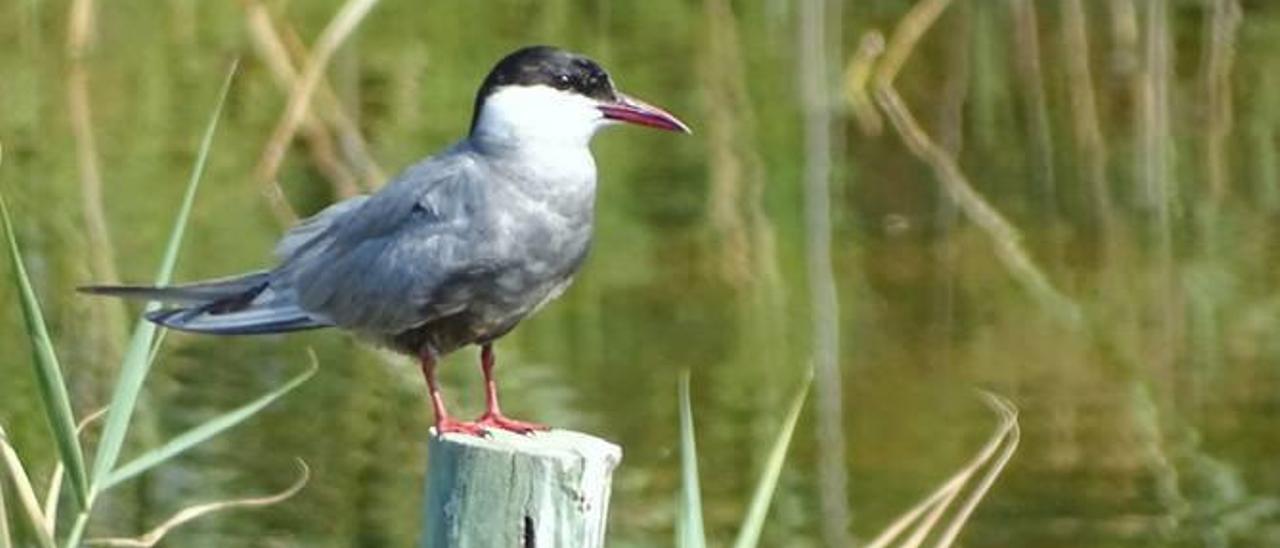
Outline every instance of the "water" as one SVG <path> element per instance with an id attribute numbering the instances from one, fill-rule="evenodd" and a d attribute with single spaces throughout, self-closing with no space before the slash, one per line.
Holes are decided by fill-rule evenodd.
<path id="1" fill-rule="evenodd" d="M 380 3 L 334 60 L 328 78 L 383 170 L 393 172 L 465 132 L 474 88 L 495 59 L 522 43 L 551 42 L 589 53 L 609 68 L 624 89 L 679 113 L 697 132 L 691 139 L 633 129 L 611 131 L 595 141 L 601 179 L 597 246 L 576 286 L 497 347 L 505 406 L 513 415 L 595 433 L 623 445 L 610 526 L 611 546 L 665 545 L 672 539 L 678 474 L 676 378 L 691 369 L 708 532 L 719 545 L 732 539 L 771 438 L 813 355 L 812 311 L 804 183 L 816 134 L 831 138 L 831 262 L 839 312 L 839 383 L 820 377 L 819 388 L 843 403 L 823 419 L 843 436 L 819 435 L 819 405 L 806 409 L 764 532 L 764 546 L 822 546 L 824 526 L 847 518 L 854 538 L 869 539 L 971 458 L 998 424 L 976 389 L 1002 393 L 1021 409 L 1022 445 L 961 536 L 967 546 L 1220 546 L 1280 544 L 1280 380 L 1274 240 L 1280 190 L 1277 178 L 1276 9 L 1251 2 L 1234 30 L 1227 16 L 1210 26 L 1202 2 L 1172 1 L 1153 25 L 1147 3 L 1086 3 L 1081 35 L 1070 33 L 1070 3 L 960 2 L 950 6 L 908 59 L 896 87 L 918 121 L 949 152 L 980 197 L 1017 229 L 1029 262 L 1011 269 L 1004 241 L 942 192 L 939 180 L 887 122 L 878 136 L 866 134 L 834 89 L 831 127 L 806 128 L 797 50 L 800 12 L 785 2 L 660 1 L 634 6 L 568 1 L 487 5 Z M 310 346 L 323 367 L 312 381 L 253 421 L 110 497 L 91 535 L 136 535 L 188 503 L 280 490 L 293 478 L 295 456 L 312 466 L 313 482 L 287 504 L 203 518 L 173 534 L 173 546 L 404 546 L 416 539 L 428 412 L 415 368 L 334 332 L 259 339 L 169 338 L 150 382 L 131 447 L 147 447 L 272 388 L 305 366 Z M 264 265 L 280 229 L 252 173 L 284 103 L 271 71 L 256 54 L 242 4 L 175 1 L 100 5 L 85 66 L 114 266 L 126 281 L 151 277 L 222 73 L 234 56 L 244 57 L 179 264 L 182 279 L 221 275 Z M 126 323 L 111 307 L 71 293 L 72 286 L 101 278 L 101 257 L 85 221 L 66 46 L 67 6 L 34 0 L 0 5 L 0 138 L 5 150 L 0 175 L 82 415 L 104 402 Z M 47 474 L 53 454 L 38 410 L 14 293 L 0 288 L 0 418 L 36 475 Z M 910 3 L 884 1 L 827 7 L 828 43 L 815 61 L 839 81 L 866 30 L 891 31 Z M 295 209 L 313 213 L 335 197 L 327 172 L 303 141 L 291 148 L 278 178 Z M 443 371 L 449 402 L 467 414 L 478 412 L 482 396 L 474 351 L 452 356 Z M 271 5 L 274 18 L 311 42 L 337 7 L 333 1 Z M 825 514 L 821 493 L 840 481 L 818 465 L 841 446 L 849 515 Z M 363 170 L 338 146 L 338 163 L 357 175 Z M 1097 110 L 1095 130 L 1080 100 L 1089 93 Z"/>

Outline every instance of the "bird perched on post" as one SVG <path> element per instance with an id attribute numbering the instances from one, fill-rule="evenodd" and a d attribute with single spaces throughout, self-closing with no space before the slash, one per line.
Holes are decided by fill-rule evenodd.
<path id="1" fill-rule="evenodd" d="M 622 122 L 687 133 L 688 127 L 669 113 L 618 92 L 607 72 L 589 58 L 553 47 L 535 46 L 517 50 L 498 62 L 477 92 L 469 135 L 447 149 L 411 166 L 376 193 L 338 202 L 290 229 L 276 245 L 276 267 L 226 278 L 165 287 L 97 286 L 83 288 L 86 292 L 159 301 L 166 305 L 146 316 L 155 323 L 178 330 L 223 335 L 265 334 L 329 327 L 345 329 L 419 359 L 429 391 L 437 434 L 452 432 L 482 435 L 487 427 L 527 433 L 543 426 L 508 418 L 500 411 L 494 374 L 493 342 L 566 289 L 586 256 L 591 241 L 597 172 L 588 143 L 600 128 Z M 486 411 L 476 422 L 459 421 L 447 413 L 435 375 L 439 358 L 470 344 L 479 345 L 486 388 Z"/>

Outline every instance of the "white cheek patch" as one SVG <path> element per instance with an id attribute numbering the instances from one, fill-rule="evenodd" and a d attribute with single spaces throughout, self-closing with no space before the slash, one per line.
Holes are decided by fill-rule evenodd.
<path id="1" fill-rule="evenodd" d="M 491 138 L 519 140 L 565 141 L 586 143 L 595 132 L 607 123 L 594 100 L 574 93 L 559 90 L 546 86 L 508 86 L 498 89 L 485 99 L 475 130 Z"/>

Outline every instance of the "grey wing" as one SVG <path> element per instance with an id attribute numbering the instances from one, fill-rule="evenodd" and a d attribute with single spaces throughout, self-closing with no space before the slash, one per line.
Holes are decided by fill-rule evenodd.
<path id="1" fill-rule="evenodd" d="M 329 220 L 316 219 L 324 227 L 299 226 L 297 242 L 281 241 L 280 249 L 290 254 L 277 271 L 278 278 L 291 289 L 303 309 L 323 315 L 343 327 L 374 333 L 396 333 L 457 310 L 454 304 L 433 301 L 433 295 L 444 280 L 477 267 L 471 246 L 476 238 L 474 216 L 483 197 L 471 180 L 476 174 L 469 158 L 446 154 L 415 165 L 376 194 L 352 206 L 335 211 Z"/>
<path id="2" fill-rule="evenodd" d="M 364 195 L 359 195 L 331 205 L 320 212 L 302 221 L 287 231 L 275 247 L 274 253 L 280 262 L 286 262 L 301 251 L 325 241 L 325 236 L 345 215 L 360 207 L 370 196 Z"/>

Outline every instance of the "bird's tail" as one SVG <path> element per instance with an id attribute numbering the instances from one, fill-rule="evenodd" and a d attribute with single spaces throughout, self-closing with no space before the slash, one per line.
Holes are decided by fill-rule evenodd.
<path id="1" fill-rule="evenodd" d="M 294 301 L 270 290 L 270 272 L 260 271 L 244 275 L 173 286 L 88 286 L 79 288 L 83 293 L 149 300 L 164 303 L 166 307 L 146 313 L 148 320 L 165 327 L 191 332 L 230 335 L 278 333 L 332 326 L 331 322 L 308 313 L 297 306 Z"/>

